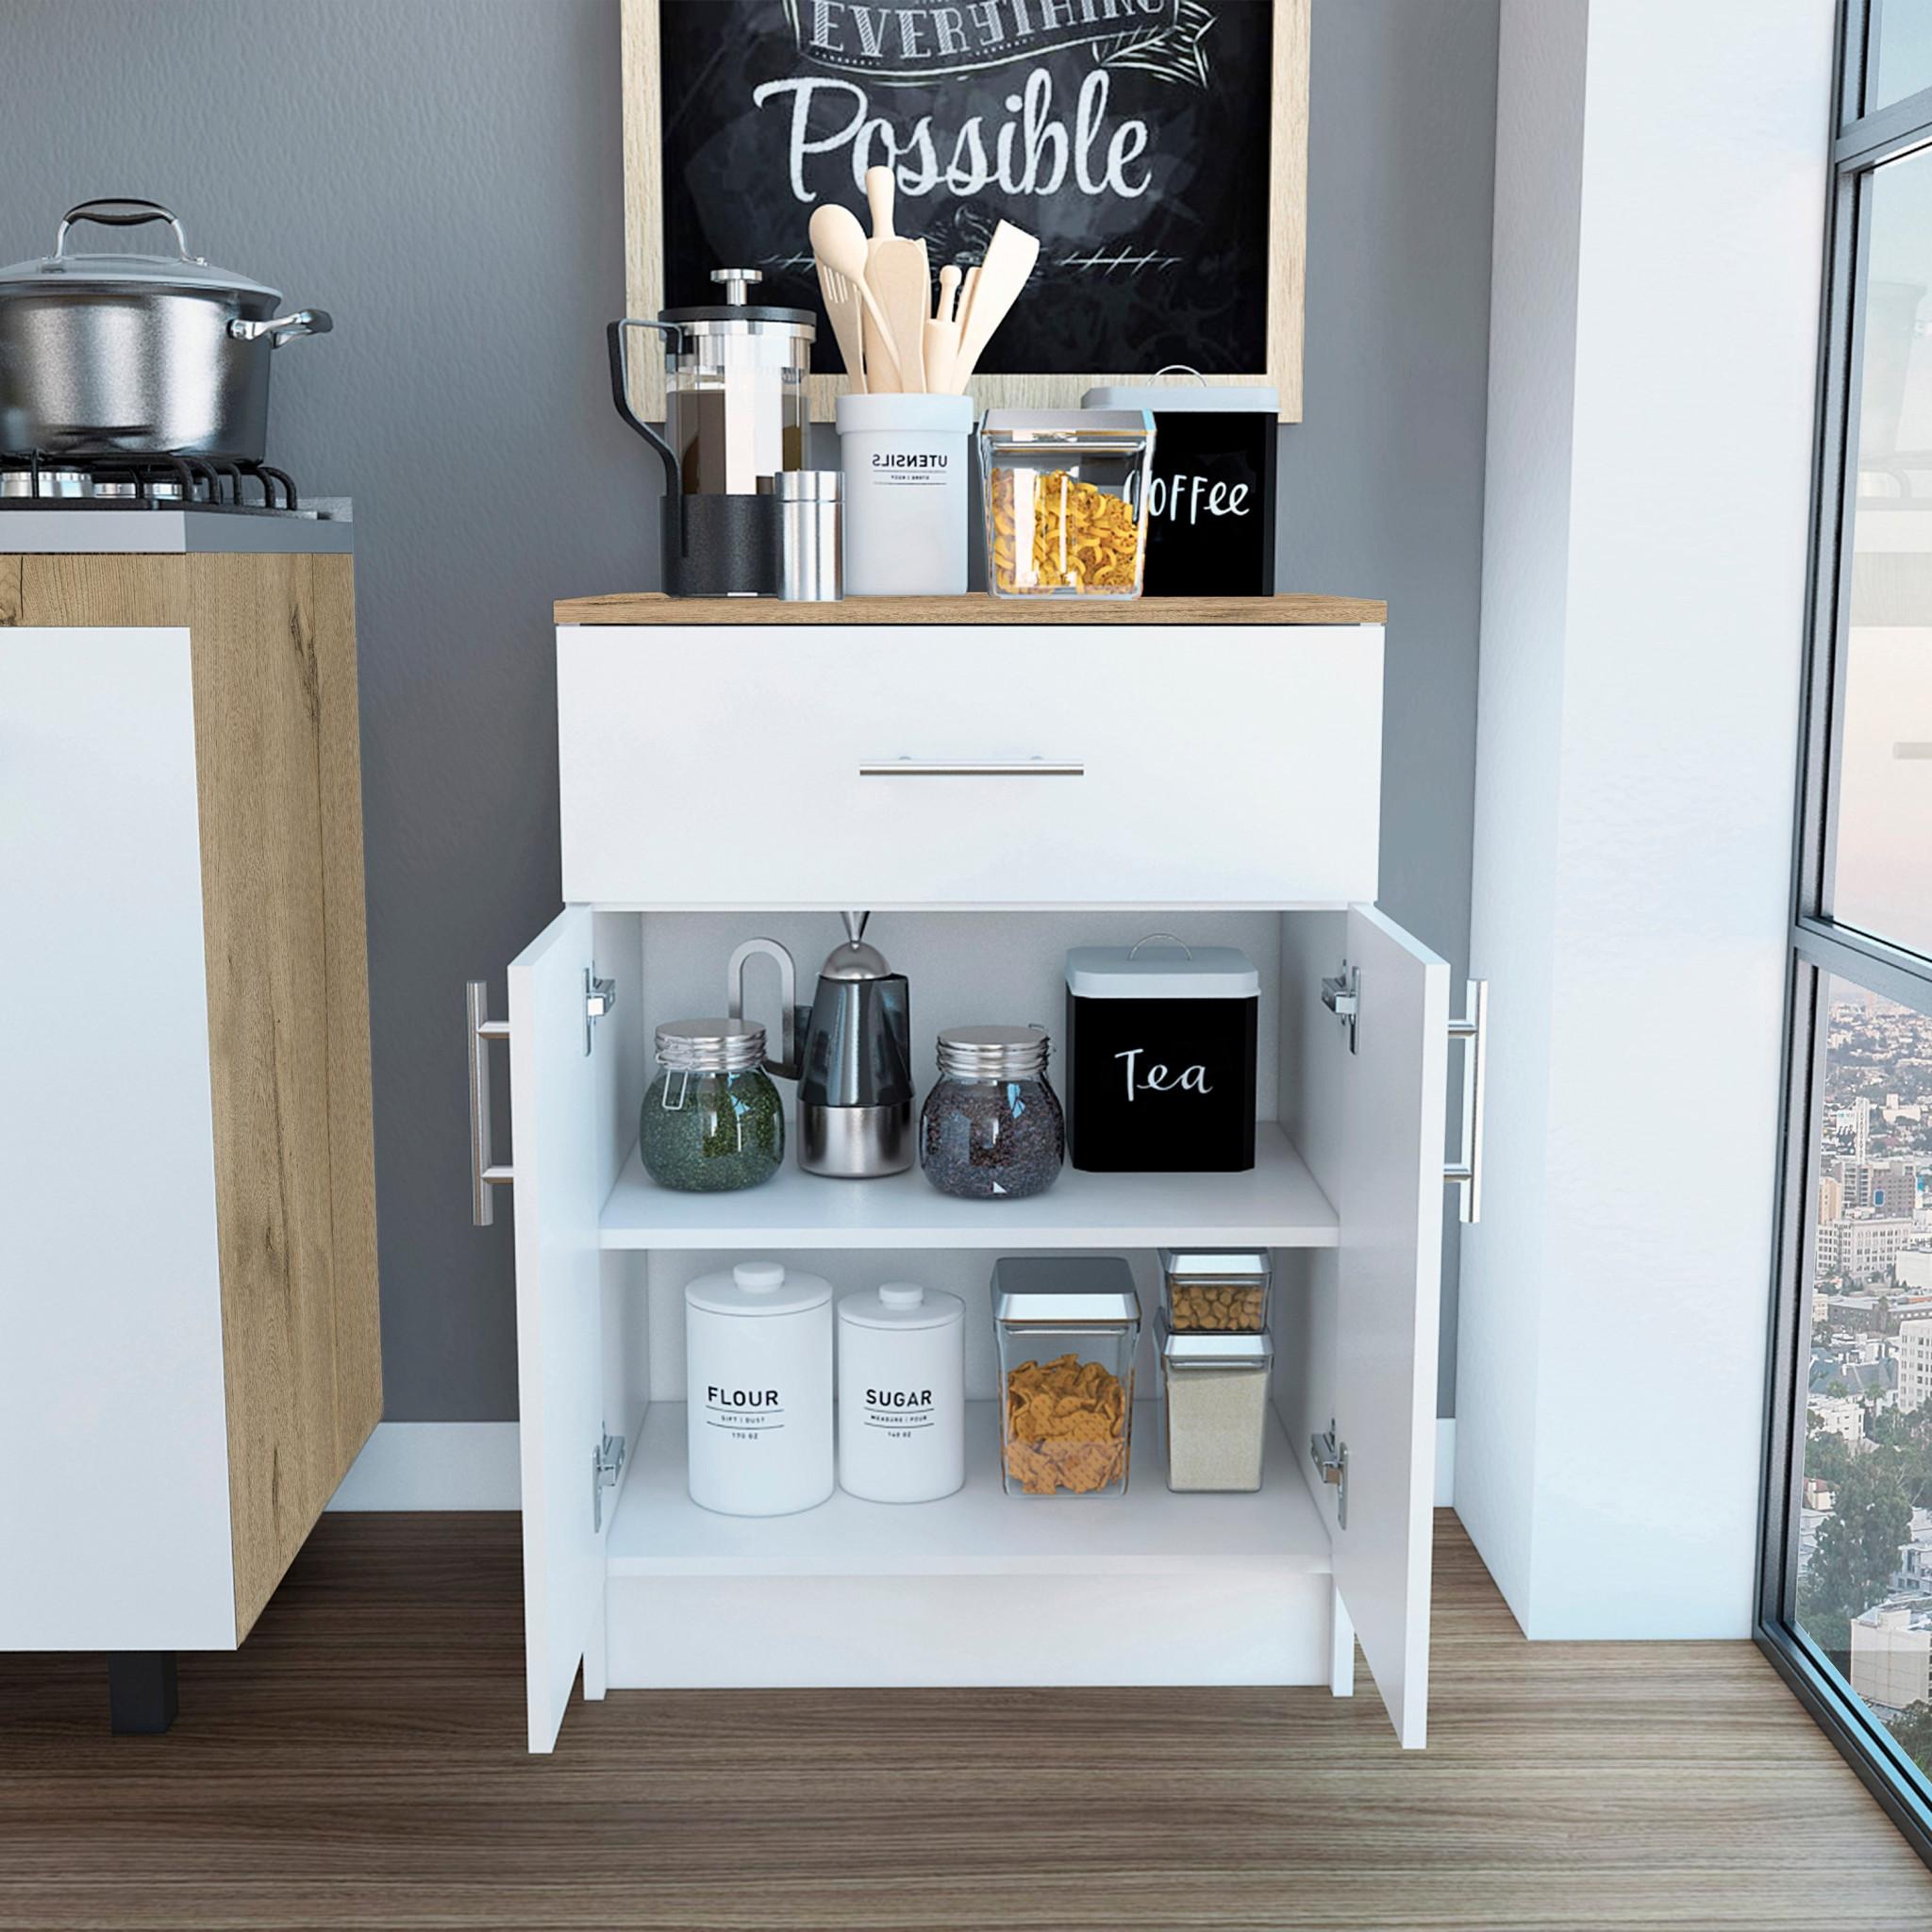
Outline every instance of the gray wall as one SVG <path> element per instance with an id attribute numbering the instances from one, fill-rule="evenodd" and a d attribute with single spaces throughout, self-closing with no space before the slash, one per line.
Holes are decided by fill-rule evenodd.
<path id="1" fill-rule="evenodd" d="M 623 304 L 617 0 L 1 0 L 0 260 L 43 253 L 62 208 L 92 194 L 142 192 L 175 207 L 197 251 L 336 314 L 337 334 L 278 356 L 272 455 L 313 492 L 355 495 L 387 1408 L 394 1420 L 495 1419 L 516 1412 L 509 1230 L 468 1226 L 460 981 L 488 972 L 501 1010 L 504 962 L 551 916 L 558 896 L 550 604 L 555 595 L 644 585 L 652 558 L 641 500 L 652 466 L 608 406 L 600 326 Z M 1383 902 L 1461 969 L 1467 935 L 1496 20 L 1495 0 L 1315 0 L 1306 422 L 1285 433 L 1284 584 L 1391 599 Z"/>

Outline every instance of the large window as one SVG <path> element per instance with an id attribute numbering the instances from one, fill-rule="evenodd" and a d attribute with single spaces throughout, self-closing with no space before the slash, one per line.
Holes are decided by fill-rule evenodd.
<path id="1" fill-rule="evenodd" d="M 1932 0 L 1853 0 L 1844 22 L 1820 417 L 1815 558 L 1800 839 L 1795 868 L 1787 1123 L 1759 1632 L 1767 1650 L 1932 1860 Z"/>

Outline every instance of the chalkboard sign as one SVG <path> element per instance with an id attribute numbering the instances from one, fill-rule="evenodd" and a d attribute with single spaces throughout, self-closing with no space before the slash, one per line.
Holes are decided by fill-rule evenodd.
<path id="1" fill-rule="evenodd" d="M 924 238 L 933 267 L 974 264 L 1001 218 L 1041 239 L 1034 278 L 983 356 L 973 393 L 981 404 L 1074 405 L 1086 386 L 1184 365 L 1220 381 L 1271 382 L 1282 394 L 1284 417 L 1299 417 L 1307 0 L 922 0 L 889 7 L 854 0 L 625 0 L 626 171 L 631 313 L 710 300 L 713 268 L 750 265 L 765 275 L 757 300 L 821 310 L 806 229 L 813 208 L 832 199 L 864 216 L 863 173 L 875 164 L 894 169 L 898 232 Z M 841 366 L 829 328 L 822 328 L 813 369 L 834 377 Z"/>

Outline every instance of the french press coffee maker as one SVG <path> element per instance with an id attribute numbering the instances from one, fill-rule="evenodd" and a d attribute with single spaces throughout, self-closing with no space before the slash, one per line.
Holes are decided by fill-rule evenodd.
<path id="1" fill-rule="evenodd" d="M 905 975 L 891 971 L 882 955 L 863 939 L 869 912 L 844 912 L 847 938 L 825 958 L 810 1008 L 795 1005 L 795 965 L 787 948 L 770 938 L 750 939 L 736 948 L 727 970 L 728 1012 L 735 1021 L 743 1015 L 743 967 L 755 954 L 772 957 L 780 968 L 781 1057 L 765 1061 L 769 1071 L 799 1081 L 797 1144 L 801 1168 L 809 1174 L 844 1178 L 878 1177 L 908 1171 L 914 1158 L 908 984 Z"/>
<path id="2" fill-rule="evenodd" d="M 608 325 L 613 395 L 619 414 L 658 453 L 665 470 L 663 559 L 665 589 L 676 596 L 779 595 L 784 493 L 771 480 L 807 466 L 809 416 L 807 378 L 816 326 L 809 311 L 747 303 L 747 290 L 762 278 L 756 269 L 719 269 L 710 278 L 723 286 L 723 302 L 666 309 L 656 320 L 627 317 Z M 652 330 L 665 338 L 666 433 L 663 437 L 633 412 L 629 399 L 626 330 Z"/>

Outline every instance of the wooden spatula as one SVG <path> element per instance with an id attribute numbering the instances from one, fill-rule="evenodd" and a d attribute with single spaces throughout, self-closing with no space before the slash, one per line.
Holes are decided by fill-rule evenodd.
<path id="1" fill-rule="evenodd" d="M 953 392 L 963 391 L 989 340 L 1023 289 L 1041 251 L 1039 240 L 1003 220 L 997 225 L 982 264 L 974 273 L 956 358 L 949 377 Z"/>
<path id="2" fill-rule="evenodd" d="M 867 243 L 861 225 L 851 211 L 836 204 L 824 204 L 814 211 L 808 228 L 841 348 L 853 373 L 863 371 L 861 388 L 875 391 L 891 391 L 899 387 L 896 363 L 891 358 L 885 318 L 865 280 Z M 865 325 L 858 332 L 858 361 L 845 332 L 838 327 L 839 308 L 864 312 Z M 865 355 L 876 329 L 880 347 L 876 358 L 869 361 Z"/>
<path id="3" fill-rule="evenodd" d="M 866 171 L 866 189 L 874 228 L 869 242 L 866 279 L 883 315 L 897 376 L 895 388 L 908 392 L 923 392 L 926 386 L 923 371 L 924 333 L 931 297 L 929 264 L 924 242 L 897 237 L 893 231 L 894 181 L 891 168 L 877 167 Z M 869 318 L 866 340 L 869 369 L 873 358 L 873 326 Z"/>
<path id="4" fill-rule="evenodd" d="M 815 258 L 822 295 L 842 359 L 855 392 L 863 393 L 867 389 L 863 353 L 863 306 L 857 288 L 845 277 L 821 258 Z"/>

